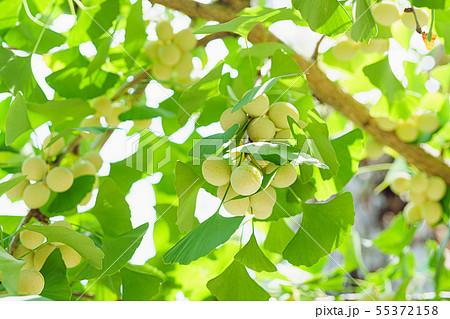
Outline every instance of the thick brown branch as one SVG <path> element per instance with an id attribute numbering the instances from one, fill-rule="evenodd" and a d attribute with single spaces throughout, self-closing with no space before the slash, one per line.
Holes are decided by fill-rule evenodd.
<path id="1" fill-rule="evenodd" d="M 217 39 L 220 39 L 228 37 L 238 37 L 238 35 L 234 33 L 228 32 L 218 32 L 206 36 L 199 40 L 197 44 L 198 47 L 204 47 L 210 42 Z"/>
<path id="2" fill-rule="evenodd" d="M 450 167 L 440 160 L 425 152 L 422 148 L 402 142 L 397 137 L 394 133 L 381 130 L 377 125 L 374 118 L 370 116 L 368 109 L 362 104 L 357 101 L 350 95 L 343 91 L 339 85 L 329 80 L 325 74 L 319 69 L 317 65 L 299 55 L 293 57 L 306 75 L 310 89 L 314 95 L 321 101 L 330 105 L 372 136 L 382 143 L 389 146 L 395 150 L 411 164 L 423 171 L 431 175 L 440 176 L 450 185 Z M 148 0 L 152 3 L 157 3 L 184 13 L 190 16 L 221 22 L 226 22 L 236 17 L 237 12 L 232 9 L 221 4 L 203 4 L 190 0 Z M 258 25 L 249 33 L 249 39 L 252 43 L 271 42 L 282 42 L 271 33 L 267 31 L 263 25 Z"/>

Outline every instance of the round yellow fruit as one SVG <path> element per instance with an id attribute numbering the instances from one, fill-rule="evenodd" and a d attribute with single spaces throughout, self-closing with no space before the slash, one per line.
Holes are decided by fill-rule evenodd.
<path id="1" fill-rule="evenodd" d="M 46 181 L 47 185 L 52 191 L 57 192 L 64 192 L 68 190 L 73 185 L 74 177 L 72 172 L 66 167 L 61 166 L 51 169 L 47 176 Z"/>
<path id="2" fill-rule="evenodd" d="M 269 108 L 269 100 L 266 94 L 262 94 L 247 104 L 243 106 L 243 108 L 244 112 L 245 112 L 252 117 L 260 117 L 264 115 L 268 112 Z"/>
<path id="3" fill-rule="evenodd" d="M 44 243 L 45 239 L 45 236 L 37 232 L 32 231 L 28 230 L 24 230 L 20 232 L 20 240 L 23 246 L 28 249 L 32 250 L 35 249 Z"/>
<path id="4" fill-rule="evenodd" d="M 434 113 L 425 111 L 420 111 L 416 116 L 416 120 L 418 129 L 421 131 L 429 133 L 433 133 L 434 132 L 439 128 L 440 124 L 438 117 Z"/>
<path id="5" fill-rule="evenodd" d="M 180 60 L 181 56 L 181 52 L 179 48 L 174 44 L 169 44 L 161 46 L 158 50 L 158 56 L 160 61 L 164 64 L 170 67 L 175 66 Z"/>
<path id="6" fill-rule="evenodd" d="M 189 51 L 193 50 L 196 46 L 197 44 L 197 40 L 191 29 L 184 29 L 177 33 L 174 37 L 174 42 L 180 49 L 181 50 L 186 52 Z"/>
<path id="7" fill-rule="evenodd" d="M 409 190 L 411 177 L 409 174 L 405 173 L 398 173 L 393 181 L 390 186 L 390 187 L 392 191 L 393 192 L 398 195 L 405 192 Z"/>
<path id="8" fill-rule="evenodd" d="M 97 171 L 95 166 L 89 161 L 85 160 L 81 160 L 74 166 L 72 170 L 74 178 L 75 178 L 86 175 L 96 175 Z"/>
<path id="9" fill-rule="evenodd" d="M 37 249 L 34 255 L 34 265 L 36 270 L 40 271 L 47 259 L 54 250 L 56 246 L 52 244 L 47 244 Z"/>
<path id="10" fill-rule="evenodd" d="M 21 295 L 39 295 L 43 291 L 45 283 L 44 277 L 42 275 L 39 271 L 32 269 L 28 269 L 24 270 L 21 270 L 19 275 L 18 294 Z"/>
<path id="11" fill-rule="evenodd" d="M 190 73 L 192 72 L 193 68 L 192 55 L 189 53 L 185 53 L 181 56 L 180 60 L 174 69 L 177 74 L 180 78 L 187 79 L 190 77 Z"/>
<path id="12" fill-rule="evenodd" d="M 135 129 L 141 130 L 148 129 L 152 122 L 152 119 L 144 119 L 142 120 L 134 120 L 134 126 L 137 128 Z"/>
<path id="13" fill-rule="evenodd" d="M 50 226 L 58 226 L 65 227 L 69 229 L 73 229 L 72 225 L 68 222 L 64 220 L 60 221 L 57 221 L 51 224 Z"/>
<path id="14" fill-rule="evenodd" d="M 433 176 L 429 178 L 428 186 L 426 192 L 427 197 L 431 200 L 435 201 L 439 201 L 440 200 L 445 196 L 447 189 L 447 185 L 443 179 L 439 177 L 435 176 Z"/>
<path id="15" fill-rule="evenodd" d="M 224 185 L 230 181 L 231 169 L 227 161 L 221 158 L 214 157 L 210 157 L 203 162 L 202 167 L 202 172 L 203 176 L 207 182 L 215 186 L 219 186 Z"/>
<path id="16" fill-rule="evenodd" d="M 149 41 L 145 43 L 144 47 L 144 51 L 148 58 L 153 60 L 158 58 L 158 50 L 163 43 L 162 41 Z"/>
<path id="17" fill-rule="evenodd" d="M 29 183 L 28 179 L 24 179 L 24 180 L 6 192 L 6 196 L 11 200 L 18 200 L 22 198 L 25 189 L 29 184 Z M 14 174 L 12 178 L 23 176 L 23 174 Z"/>
<path id="18" fill-rule="evenodd" d="M 410 185 L 409 188 L 411 193 L 425 193 L 428 186 L 428 179 L 426 175 L 422 173 L 420 173 L 413 176 L 412 177 L 410 181 Z"/>
<path id="19" fill-rule="evenodd" d="M 379 39 L 374 38 L 370 39 L 369 43 L 363 42 L 360 43 L 360 47 L 363 52 L 368 53 L 375 53 L 375 52 L 379 53 L 383 53 L 389 49 L 389 40 L 387 39 Z"/>
<path id="20" fill-rule="evenodd" d="M 299 115 L 298 111 L 292 104 L 285 102 L 276 102 L 269 108 L 268 115 L 269 119 L 274 123 L 277 128 L 284 129 L 289 129 L 288 116 L 292 117 L 295 122 L 299 122 Z"/>
<path id="21" fill-rule="evenodd" d="M 171 79 L 173 70 L 172 69 L 172 68 L 161 63 L 158 62 L 154 64 L 152 68 L 152 73 L 155 79 L 163 81 L 168 81 Z"/>
<path id="22" fill-rule="evenodd" d="M 267 219 L 272 214 L 273 208 L 274 207 L 270 207 L 263 210 L 258 211 L 258 210 L 253 209 L 252 212 L 255 217 L 256 218 L 262 220 Z"/>
<path id="23" fill-rule="evenodd" d="M 26 187 L 23 195 L 23 199 L 28 208 L 32 209 L 36 209 L 41 207 L 45 205 L 48 201 L 51 193 L 49 189 L 46 185 L 41 182 L 37 182 L 39 183 L 32 184 Z"/>
<path id="24" fill-rule="evenodd" d="M 22 174 L 27 175 L 27 179 L 30 180 L 38 181 L 42 180 L 45 176 L 47 172 L 47 164 L 42 158 L 38 157 L 33 157 L 25 160 L 22 165 Z"/>
<path id="25" fill-rule="evenodd" d="M 261 212 L 273 208 L 276 202 L 276 198 L 277 196 L 276 191 L 272 186 L 268 186 L 267 188 L 260 191 L 250 196 L 250 205 L 254 211 L 258 211 Z"/>
<path id="26" fill-rule="evenodd" d="M 429 225 L 433 225 L 437 223 L 441 218 L 443 214 L 443 209 L 441 204 L 437 202 L 432 201 L 425 203 L 422 207 L 421 212 L 421 216 L 426 220 Z"/>
<path id="27" fill-rule="evenodd" d="M 365 148 L 366 156 L 367 158 L 372 159 L 378 159 L 383 154 L 384 150 L 384 145 L 375 139 L 371 137 L 369 137 L 366 142 Z"/>
<path id="28" fill-rule="evenodd" d="M 413 203 L 417 205 L 422 205 L 427 201 L 427 197 L 425 193 L 415 193 L 410 191 L 409 196 L 409 200 Z"/>
<path id="29" fill-rule="evenodd" d="M 270 119 L 263 117 L 255 118 L 249 123 L 247 129 L 247 133 L 251 141 L 255 142 L 262 141 L 266 141 L 270 140 L 275 136 L 276 130 L 274 123 Z"/>
<path id="30" fill-rule="evenodd" d="M 288 165 L 281 166 L 278 170 L 271 182 L 271 186 L 278 188 L 284 188 L 289 186 L 293 184 L 297 179 L 297 172 L 295 168 L 292 164 L 286 164 Z M 277 165 L 270 163 L 266 168 L 266 173 L 270 174 L 271 173 L 277 168 Z"/>
<path id="31" fill-rule="evenodd" d="M 291 136 L 291 131 L 288 129 L 283 129 L 281 130 L 280 130 L 275 134 L 274 139 L 277 140 L 283 141 L 284 140 L 289 140 Z"/>
<path id="32" fill-rule="evenodd" d="M 102 157 L 100 156 L 99 152 L 95 151 L 90 151 L 83 155 L 83 159 L 92 163 L 95 167 L 97 171 L 102 167 L 103 163 Z"/>
<path id="33" fill-rule="evenodd" d="M 166 41 L 171 39 L 173 35 L 173 29 L 169 21 L 162 21 L 158 23 L 155 28 L 156 33 L 159 39 L 163 41 Z"/>
<path id="34" fill-rule="evenodd" d="M 371 10 L 372 10 L 372 14 L 375 21 L 379 24 L 383 26 L 390 26 L 400 18 L 400 13 L 399 8 L 395 2 L 391 1 L 384 1 L 374 4 Z"/>
<path id="35" fill-rule="evenodd" d="M 242 165 L 237 167 L 232 171 L 231 176 L 231 185 L 238 194 L 246 196 L 251 195 L 257 192 L 261 186 L 263 177 L 262 173 L 255 167 L 251 165 Z"/>
<path id="36" fill-rule="evenodd" d="M 83 206 L 87 205 L 90 201 L 92 196 L 92 192 L 91 192 L 87 194 L 78 205 Z"/>
<path id="37" fill-rule="evenodd" d="M 418 205 L 414 203 L 410 202 L 404 207 L 403 211 L 406 222 L 410 224 L 414 224 L 422 219 L 421 212 L 421 206 Z"/>
<path id="38" fill-rule="evenodd" d="M 119 118 L 120 115 L 126 111 L 127 111 L 127 108 L 125 106 L 115 105 L 117 106 L 113 106 L 112 109 L 111 113 L 106 119 L 108 126 L 112 127 L 116 127 L 122 122 Z"/>
<path id="39" fill-rule="evenodd" d="M 359 47 L 358 43 L 352 40 L 345 40 L 339 42 L 332 48 L 332 52 L 335 58 L 342 61 L 348 61 L 352 59 L 357 55 Z"/>
<path id="40" fill-rule="evenodd" d="M 104 116 L 106 117 L 110 115 L 112 111 L 112 101 L 108 98 L 105 96 L 99 96 L 101 97 L 94 98 L 91 103 L 91 105 L 96 111 L 99 116 Z"/>
<path id="41" fill-rule="evenodd" d="M 406 27 L 411 30 L 416 30 L 417 26 L 416 25 L 416 21 L 413 12 L 404 12 L 401 17 L 401 20 Z M 415 10 L 420 27 L 424 27 L 428 22 L 428 12 L 425 10 L 417 8 L 415 8 Z"/>
<path id="42" fill-rule="evenodd" d="M 65 146 L 65 142 L 63 138 L 59 138 L 53 143 L 49 146 L 48 146 L 53 138 L 54 138 L 59 134 L 57 133 L 52 133 L 44 139 L 42 148 L 45 155 L 45 156 L 49 157 L 53 157 L 59 155 L 64 148 Z"/>
<path id="43" fill-rule="evenodd" d="M 377 124 L 379 127 L 381 129 L 388 132 L 394 131 L 397 127 L 397 122 L 394 121 L 387 117 L 377 117 L 376 120 Z"/>
<path id="44" fill-rule="evenodd" d="M 223 130 L 226 131 L 234 125 L 239 123 L 239 128 L 241 128 L 247 122 L 248 118 L 244 111 L 240 109 L 234 112 L 232 112 L 232 108 L 227 108 L 221 115 L 220 120 L 220 124 Z"/>
<path id="45" fill-rule="evenodd" d="M 405 121 L 404 120 L 400 120 L 395 131 L 398 138 L 402 141 L 408 143 L 413 142 L 418 139 L 419 132 L 417 126 L 415 122 L 409 120 Z"/>
<path id="46" fill-rule="evenodd" d="M 228 191 L 223 204 L 224 208 L 231 214 L 237 216 L 242 216 L 248 211 L 249 207 L 249 198 L 247 197 L 239 199 L 233 200 L 232 199 L 239 195 L 231 186 L 231 184 L 228 188 L 229 183 L 218 187 L 217 195 L 221 200 L 224 198 L 225 192 L 228 189 Z"/>
<path id="47" fill-rule="evenodd" d="M 72 268 L 77 266 L 81 261 L 81 255 L 77 254 L 79 253 L 69 246 L 65 245 L 64 245 L 57 247 L 59 248 L 62 255 L 62 258 L 67 268 Z"/>
<path id="48" fill-rule="evenodd" d="M 22 259 L 26 262 L 25 263 L 22 268 L 23 269 L 35 269 L 34 258 L 34 253 L 30 251 L 32 250 L 26 248 L 21 244 L 19 244 L 13 253 L 13 257 L 17 259 L 24 258 Z"/>
<path id="49" fill-rule="evenodd" d="M 80 125 L 80 128 L 95 127 L 102 127 L 99 117 L 95 116 L 92 116 L 94 117 L 84 118 Z M 93 138 L 97 135 L 94 133 L 87 132 L 81 131 L 80 133 L 81 137 L 88 139 Z"/>

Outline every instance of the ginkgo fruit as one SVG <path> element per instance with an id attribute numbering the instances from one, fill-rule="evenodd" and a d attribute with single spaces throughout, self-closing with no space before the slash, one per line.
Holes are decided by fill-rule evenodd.
<path id="1" fill-rule="evenodd" d="M 15 186 L 7 191 L 6 194 L 7 197 L 11 200 L 17 200 L 22 199 L 25 188 L 29 185 L 29 181 L 28 179 L 24 179 Z M 23 176 L 23 174 L 19 174 L 21 173 L 13 175 L 12 179 Z"/>
<path id="2" fill-rule="evenodd" d="M 425 193 L 415 193 L 410 191 L 409 196 L 409 201 L 417 205 L 422 205 L 427 201 L 427 197 Z"/>
<path id="3" fill-rule="evenodd" d="M 292 118 L 295 122 L 299 122 L 299 115 L 298 111 L 292 104 L 285 102 L 277 102 L 272 104 L 268 112 L 268 116 L 270 120 L 274 123 L 277 128 L 284 129 L 289 129 L 288 116 Z"/>
<path id="4" fill-rule="evenodd" d="M 84 154 L 82 158 L 87 161 L 91 162 L 95 167 L 97 171 L 101 168 L 103 164 L 103 160 L 98 151 L 90 151 L 85 154 Z"/>
<path id="5" fill-rule="evenodd" d="M 112 102 L 108 97 L 104 96 L 99 96 L 101 97 L 94 98 L 91 103 L 91 105 L 96 111 L 98 115 L 106 117 L 110 115 L 112 111 Z"/>
<path id="6" fill-rule="evenodd" d="M 232 200 L 232 199 L 240 195 L 227 183 L 227 184 L 218 187 L 217 191 L 217 195 L 221 200 L 224 199 L 223 206 L 230 214 L 237 216 L 242 216 L 248 211 L 249 207 L 249 199 L 248 197 Z M 224 200 L 225 191 L 229 188 L 227 194 Z"/>
<path id="7" fill-rule="evenodd" d="M 421 212 L 421 216 L 426 220 L 429 225 L 433 225 L 437 223 L 441 218 L 443 213 L 443 209 L 441 204 L 435 201 L 431 201 L 426 203 L 422 206 Z"/>
<path id="8" fill-rule="evenodd" d="M 266 94 L 261 94 L 253 100 L 247 104 L 243 106 L 243 108 L 244 112 L 245 112 L 252 117 L 260 117 L 266 114 L 269 109 L 269 105 L 270 103 L 268 98 Z"/>
<path id="9" fill-rule="evenodd" d="M 246 196 L 251 195 L 257 192 L 261 186 L 263 177 L 262 173 L 255 167 L 251 165 L 246 164 L 237 167 L 232 171 L 231 176 L 231 185 L 238 194 Z"/>
<path id="10" fill-rule="evenodd" d="M 274 137 L 275 140 L 289 140 L 291 136 L 291 131 L 288 129 L 284 129 L 277 131 Z"/>
<path id="11" fill-rule="evenodd" d="M 249 124 L 247 128 L 247 133 L 250 139 L 254 142 L 271 140 L 275 135 L 276 129 L 274 123 L 270 119 L 263 117 L 254 118 Z"/>
<path id="12" fill-rule="evenodd" d="M 375 21 L 379 24 L 383 26 L 390 26 L 400 18 L 400 12 L 399 8 L 395 2 L 391 1 L 383 1 L 373 5 L 372 9 L 372 14 Z"/>
<path id="13" fill-rule="evenodd" d="M 192 56 L 191 54 L 187 52 L 182 55 L 178 63 L 174 68 L 175 71 L 179 77 L 185 79 L 189 78 L 190 74 L 191 73 L 193 69 Z"/>
<path id="14" fill-rule="evenodd" d="M 69 229 L 73 229 L 72 225 L 68 222 L 64 220 L 60 220 L 62 221 L 57 221 L 51 224 L 50 226 L 60 226 L 65 227 Z"/>
<path id="15" fill-rule="evenodd" d="M 26 269 L 20 271 L 19 275 L 18 290 L 18 295 L 39 295 L 43 291 L 45 283 L 44 277 L 42 275 L 39 271 L 32 269 Z"/>
<path id="16" fill-rule="evenodd" d="M 157 24 L 155 28 L 156 33 L 159 39 L 163 41 L 166 41 L 171 39 L 173 35 L 173 29 L 169 21 L 168 21 L 165 20 L 158 23 Z"/>
<path id="17" fill-rule="evenodd" d="M 421 206 L 411 202 L 410 202 L 404 207 L 403 211 L 405 219 L 409 224 L 414 224 L 422 219 L 421 210 Z"/>
<path id="18" fill-rule="evenodd" d="M 48 201 L 51 193 L 48 187 L 42 182 L 37 183 L 28 185 L 25 189 L 23 195 L 23 199 L 28 208 L 32 209 L 36 209 L 41 207 L 45 205 Z"/>
<path id="19" fill-rule="evenodd" d="M 74 180 L 74 176 L 71 170 L 66 167 L 60 166 L 51 169 L 47 176 L 46 181 L 47 186 L 54 192 L 64 192 L 71 188 Z"/>
<path id="20" fill-rule="evenodd" d="M 74 178 L 75 178 L 86 175 L 96 175 L 97 171 L 96 167 L 89 161 L 85 160 L 81 160 L 74 166 L 72 170 Z"/>
<path id="21" fill-rule="evenodd" d="M 406 120 L 400 120 L 395 131 L 398 138 L 402 141 L 408 143 L 416 141 L 418 137 L 419 133 L 416 123 L 410 120 L 404 121 Z"/>
<path id="22" fill-rule="evenodd" d="M 158 51 L 159 47 L 163 44 L 163 42 L 158 40 L 156 41 L 149 41 L 145 43 L 144 47 L 144 51 L 148 58 L 153 60 L 158 58 Z"/>
<path id="23" fill-rule="evenodd" d="M 395 130 L 397 127 L 397 122 L 390 119 L 391 118 L 385 117 L 377 117 L 376 120 L 378 127 L 384 131 L 390 132 Z"/>
<path id="24" fill-rule="evenodd" d="M 410 183 L 411 177 L 409 174 L 405 173 L 398 173 L 395 177 L 395 178 L 391 184 L 390 187 L 393 192 L 398 195 L 405 192 L 409 190 Z"/>
<path id="25" fill-rule="evenodd" d="M 107 117 L 106 118 L 107 124 L 108 122 L 108 126 L 112 127 L 116 127 L 122 122 L 119 118 L 119 116 L 123 113 L 127 111 L 127 109 L 125 106 L 117 105 L 116 105 L 112 107 L 112 109 L 111 114 Z"/>
<path id="26" fill-rule="evenodd" d="M 409 188 L 411 193 L 424 193 L 426 190 L 428 186 L 428 177 L 424 174 L 422 172 L 411 177 Z"/>
<path id="27" fill-rule="evenodd" d="M 241 109 L 237 110 L 234 112 L 232 112 L 233 108 L 228 108 L 221 114 L 220 119 L 220 124 L 223 130 L 226 131 L 234 125 L 239 123 L 239 128 L 241 128 L 247 122 L 248 118 L 244 111 Z"/>
<path id="28" fill-rule="evenodd" d="M 431 133 L 435 132 L 438 128 L 439 128 L 440 124 L 438 117 L 434 113 L 426 111 L 421 111 L 416 114 L 416 118 L 417 126 L 420 131 Z"/>
<path id="29" fill-rule="evenodd" d="M 169 44 L 161 46 L 158 50 L 158 56 L 160 61 L 164 64 L 170 67 L 175 66 L 180 60 L 181 56 L 181 52 L 179 48 L 174 44 Z"/>
<path id="30" fill-rule="evenodd" d="M 186 52 L 189 51 L 193 50 L 196 46 L 197 44 L 197 40 L 191 29 L 185 29 L 178 32 L 178 33 L 174 35 L 174 42 L 181 50 Z"/>
<path id="31" fill-rule="evenodd" d="M 54 245 L 49 243 L 37 249 L 34 255 L 34 265 L 35 269 L 39 271 L 45 263 L 45 262 L 50 255 L 54 250 L 57 247 Z"/>
<path id="32" fill-rule="evenodd" d="M 22 268 L 23 269 L 35 269 L 34 258 L 34 252 L 33 252 L 29 249 L 23 246 L 23 244 L 19 244 L 16 248 L 13 253 L 13 257 L 17 259 L 21 259 L 22 258 L 25 262 L 25 263 Z"/>
<path id="33" fill-rule="evenodd" d="M 358 52 L 359 46 L 355 41 L 349 40 L 339 41 L 332 49 L 332 52 L 335 58 L 342 61 L 348 61 L 352 59 L 356 56 Z"/>
<path id="34" fill-rule="evenodd" d="M 80 128 L 102 127 L 100 120 L 100 118 L 96 116 L 91 116 L 93 117 L 90 117 L 83 119 L 80 125 Z M 80 133 L 81 137 L 88 139 L 95 137 L 96 135 L 97 134 L 85 131 L 81 131 Z"/>
<path id="35" fill-rule="evenodd" d="M 38 157 L 33 157 L 25 160 L 22 165 L 22 174 L 27 175 L 27 179 L 30 180 L 38 181 L 42 180 L 45 176 L 47 172 L 47 164 L 42 158 Z"/>
<path id="36" fill-rule="evenodd" d="M 90 201 L 92 197 L 92 192 L 91 192 L 87 194 L 81 201 L 78 205 L 83 206 L 87 205 Z"/>
<path id="37" fill-rule="evenodd" d="M 272 186 L 268 186 L 268 187 L 250 196 L 250 205 L 254 211 L 262 212 L 263 211 L 273 208 L 276 202 L 276 191 Z"/>
<path id="38" fill-rule="evenodd" d="M 155 78 L 162 81 L 167 81 L 171 79 L 173 70 L 172 69 L 172 68 L 161 63 L 157 62 L 152 66 L 152 73 Z"/>
<path id="39" fill-rule="evenodd" d="M 52 133 L 44 139 L 42 148 L 44 153 L 47 157 L 53 157 L 58 155 L 61 153 L 65 146 L 65 142 L 63 138 L 59 138 L 50 145 L 52 139 L 56 137 L 59 133 Z"/>
<path id="40" fill-rule="evenodd" d="M 389 40 L 387 39 L 383 39 L 371 38 L 369 42 L 368 43 L 364 42 L 361 42 L 360 45 L 361 50 L 366 53 L 372 53 L 376 52 L 378 53 L 382 53 L 388 50 L 389 48 Z"/>
<path id="41" fill-rule="evenodd" d="M 416 30 L 417 28 L 415 17 L 413 12 L 404 12 L 401 17 L 401 20 L 406 27 L 411 30 Z M 419 24 L 420 27 L 427 25 L 428 21 L 428 15 L 427 11 L 419 8 L 415 8 L 414 10 L 415 10 Z"/>
<path id="42" fill-rule="evenodd" d="M 271 182 L 271 186 L 278 188 L 284 188 L 289 186 L 293 184 L 297 179 L 297 171 L 293 165 L 292 164 L 288 164 L 286 165 L 280 166 L 274 177 Z M 269 174 L 273 172 L 278 166 L 272 163 L 270 163 L 266 168 L 266 173 Z"/>
<path id="43" fill-rule="evenodd" d="M 67 268 L 72 268 L 77 266 L 81 261 L 81 255 L 71 247 L 66 245 L 63 245 L 58 247 L 60 250 L 62 257 L 63 260 Z"/>
<path id="44" fill-rule="evenodd" d="M 256 218 L 262 220 L 267 219 L 272 214 L 273 208 L 274 207 L 269 207 L 271 208 L 266 208 L 262 210 L 259 210 L 253 209 L 252 212 L 255 217 Z"/>
<path id="45" fill-rule="evenodd" d="M 141 120 L 134 120 L 134 126 L 137 128 L 135 129 L 141 130 L 148 129 L 152 122 L 152 119 L 143 119 Z"/>
<path id="46" fill-rule="evenodd" d="M 445 181 L 441 178 L 436 176 L 431 176 L 429 179 L 428 186 L 426 192 L 427 197 L 431 200 L 435 201 L 439 201 L 440 200 L 445 196 L 447 189 L 447 185 Z"/>
<path id="47" fill-rule="evenodd" d="M 31 250 L 35 249 L 44 243 L 45 239 L 45 236 L 41 234 L 40 233 L 25 229 L 25 230 L 21 231 L 19 237 L 20 237 L 20 241 L 24 247 Z"/>
<path id="48" fill-rule="evenodd" d="M 384 150 L 384 145 L 375 139 L 371 137 L 369 137 L 366 142 L 365 147 L 365 151 L 367 158 L 372 159 L 376 159 L 380 157 L 383 154 Z"/>
<path id="49" fill-rule="evenodd" d="M 202 172 L 203 176 L 207 182 L 215 186 L 219 186 L 224 185 L 230 181 L 231 169 L 227 161 L 221 158 L 215 157 L 210 157 L 203 162 L 202 167 Z"/>

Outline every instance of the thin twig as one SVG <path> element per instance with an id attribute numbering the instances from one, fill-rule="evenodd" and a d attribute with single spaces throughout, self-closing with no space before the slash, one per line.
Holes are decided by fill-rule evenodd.
<path id="1" fill-rule="evenodd" d="M 121 88 L 119 88 L 118 92 L 111 98 L 112 102 L 117 100 L 125 94 L 126 94 L 128 90 L 138 84 L 145 79 L 148 78 L 148 74 L 150 74 L 151 70 L 152 69 L 147 69 L 147 70 L 139 72 L 139 73 L 135 75 L 132 81 L 124 83 Z"/>
<path id="2" fill-rule="evenodd" d="M 20 239 L 19 234 L 20 236 L 19 230 L 33 218 L 39 210 L 37 209 L 30 209 L 28 213 L 24 216 L 15 233 L 16 233 L 14 237 L 10 243 L 9 249 L 9 253 L 12 255 L 17 247 Z"/>
<path id="3" fill-rule="evenodd" d="M 327 36 L 323 35 L 322 36 L 318 42 L 317 42 L 314 52 L 312 56 L 312 60 L 314 61 L 317 60 L 318 57 L 320 44 L 321 44 L 323 40 L 323 39 Z"/>

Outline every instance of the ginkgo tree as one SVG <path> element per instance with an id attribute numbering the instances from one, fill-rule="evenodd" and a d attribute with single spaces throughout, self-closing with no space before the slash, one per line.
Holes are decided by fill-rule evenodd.
<path id="1" fill-rule="evenodd" d="M 247 0 L 219 0 L 208 3 L 191 0 L 0 0 L 0 297 L 32 295 L 38 300 L 199 300 L 313 300 L 330 294 L 340 301 L 351 295 L 360 300 L 409 300 L 433 289 L 435 299 L 450 297 L 443 292 L 450 289 L 448 261 L 450 186 L 450 64 L 450 1 L 440 0 L 348 0 L 282 0 L 276 8 Z M 387 227 L 372 238 L 362 238 L 354 228 L 361 194 L 348 184 L 360 181 L 355 175 L 379 171 L 384 174 L 377 186 L 364 191 L 379 199 L 391 191 L 402 205 Z M 153 222 L 136 225 L 129 199 L 133 187 L 150 177 L 155 200 Z M 105 160 L 104 148 L 124 131 L 133 150 L 119 160 Z M 434 235 L 422 244 L 427 258 L 416 259 L 411 246 L 417 232 L 423 228 Z M 381 268 L 369 269 L 363 252 L 374 248 L 388 260 Z M 155 249 L 151 258 L 140 264 L 131 260 L 150 238 Z M 212 47 L 219 42 L 229 52 L 218 62 Z M 288 43 L 279 39 L 291 31 L 309 35 L 306 39 L 296 37 Z M 13 202 L 27 208 L 22 217 L 8 212 Z M 414 57 L 397 66 L 399 51 Z M 305 275 L 301 282 L 290 276 L 299 272 Z M 426 284 L 419 283 L 416 274 L 421 272 Z M 298 54 L 311 47 L 313 55 Z M 181 28 L 177 20 L 190 21 Z"/>

